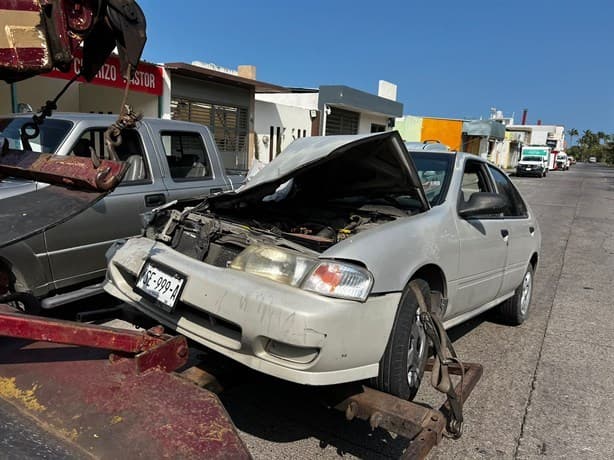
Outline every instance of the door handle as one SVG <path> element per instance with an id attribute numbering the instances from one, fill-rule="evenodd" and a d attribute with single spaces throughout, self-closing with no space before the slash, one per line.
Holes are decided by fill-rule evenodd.
<path id="1" fill-rule="evenodd" d="M 213 195 L 217 193 L 219 193 L 223 192 L 223 189 L 221 188 L 211 188 L 210 190 L 210 194 Z"/>
<path id="2" fill-rule="evenodd" d="M 166 201 L 165 196 L 164 194 L 151 194 L 145 196 L 145 203 L 146 207 L 152 207 L 159 206 L 163 205 Z"/>
<path id="3" fill-rule="evenodd" d="M 507 242 L 507 241 L 509 237 L 509 231 L 506 229 L 501 229 L 500 233 L 501 233 L 502 238 Z"/>

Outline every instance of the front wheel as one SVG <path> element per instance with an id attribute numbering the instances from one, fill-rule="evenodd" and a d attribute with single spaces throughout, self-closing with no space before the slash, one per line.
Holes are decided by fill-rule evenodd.
<path id="1" fill-rule="evenodd" d="M 13 307 L 26 313 L 35 314 L 41 314 L 41 305 L 39 300 L 35 296 L 30 293 L 17 291 L 15 287 L 15 277 L 11 272 L 5 269 L 0 269 L 0 303 L 5 303 Z"/>
<path id="2" fill-rule="evenodd" d="M 502 318 L 507 322 L 514 325 L 521 325 L 528 317 L 530 303 L 532 298 L 534 269 L 530 263 L 526 270 L 521 283 L 515 291 L 513 296 L 502 303 L 499 307 L 499 312 Z"/>
<path id="3" fill-rule="evenodd" d="M 402 295 L 388 343 L 380 362 L 378 376 L 371 380 L 371 386 L 379 390 L 407 400 L 413 399 L 417 392 L 421 382 L 428 356 L 429 344 L 422 324 L 419 317 L 419 305 L 416 296 L 408 284 Z M 430 309 L 430 290 L 428 284 L 422 280 L 414 280 L 409 283 L 417 286 L 425 300 L 426 306 Z"/>

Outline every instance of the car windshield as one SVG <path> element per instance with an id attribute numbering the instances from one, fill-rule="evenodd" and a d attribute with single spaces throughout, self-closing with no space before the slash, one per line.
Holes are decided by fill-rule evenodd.
<path id="1" fill-rule="evenodd" d="M 542 160 L 543 157 L 537 156 L 527 156 L 522 158 L 523 161 L 534 161 L 538 162 Z"/>
<path id="2" fill-rule="evenodd" d="M 32 150 L 38 152 L 55 153 L 72 126 L 72 122 L 65 120 L 61 120 L 48 118 L 39 127 L 40 131 L 38 135 L 29 141 Z M 33 121 L 30 118 L 0 118 L 0 142 L 4 142 L 2 139 L 8 140 L 9 148 L 22 150 L 23 146 L 20 135 L 20 130 L 23 124 Z"/>
<path id="3" fill-rule="evenodd" d="M 430 205 L 433 206 L 440 204 L 444 201 L 447 193 L 448 184 L 450 180 L 454 156 L 446 153 L 428 152 L 410 152 L 415 164 L 423 187 Z"/>

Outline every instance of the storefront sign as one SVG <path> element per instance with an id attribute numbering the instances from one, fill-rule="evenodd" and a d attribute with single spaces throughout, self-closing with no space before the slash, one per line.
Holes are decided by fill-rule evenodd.
<path id="1" fill-rule="evenodd" d="M 133 91 L 142 92 L 159 96 L 163 93 L 163 83 L 162 68 L 155 65 L 141 62 L 135 75 L 131 83 L 130 89 Z M 119 59 L 114 56 L 110 56 L 100 70 L 90 83 L 97 85 L 123 89 L 125 86 L 125 82 L 121 74 Z M 44 75 L 45 77 L 58 78 L 69 80 L 79 73 L 83 60 L 82 56 L 79 52 L 75 57 L 71 65 L 70 71 L 65 73 L 54 70 Z M 85 82 L 84 78 L 79 78 L 79 82 Z"/>

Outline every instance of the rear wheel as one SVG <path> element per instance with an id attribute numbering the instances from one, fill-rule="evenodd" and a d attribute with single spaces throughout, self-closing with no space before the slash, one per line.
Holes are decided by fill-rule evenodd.
<path id="1" fill-rule="evenodd" d="M 413 399 L 420 385 L 428 356 L 429 344 L 422 324 L 419 318 L 419 305 L 417 299 L 409 285 L 403 293 L 386 349 L 380 361 L 379 372 L 378 376 L 371 381 L 371 385 L 379 390 L 407 400 Z M 414 280 L 409 283 L 416 285 L 425 299 L 426 304 L 430 309 L 430 290 L 428 284 L 422 280 Z"/>
<path id="2" fill-rule="evenodd" d="M 529 308 L 532 296 L 533 286 L 533 276 L 534 272 L 531 264 L 530 263 L 526 270 L 521 283 L 515 291 L 514 295 L 502 303 L 499 307 L 500 314 L 505 321 L 514 325 L 520 325 L 528 318 Z"/>

